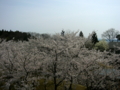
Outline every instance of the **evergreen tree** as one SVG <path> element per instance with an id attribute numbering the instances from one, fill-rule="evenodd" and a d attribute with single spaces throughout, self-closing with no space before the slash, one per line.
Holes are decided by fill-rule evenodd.
<path id="1" fill-rule="evenodd" d="M 79 34 L 80 37 L 84 37 L 83 32 L 81 30 Z"/>
<path id="2" fill-rule="evenodd" d="M 64 36 L 65 32 L 66 31 L 62 30 L 61 35 L 62 36 Z"/>
<path id="3" fill-rule="evenodd" d="M 96 32 L 93 32 L 92 37 L 92 43 L 95 45 L 98 41 L 99 43 Z"/>
<path id="4" fill-rule="evenodd" d="M 120 40 L 120 34 L 119 34 L 116 36 L 117 40 Z"/>

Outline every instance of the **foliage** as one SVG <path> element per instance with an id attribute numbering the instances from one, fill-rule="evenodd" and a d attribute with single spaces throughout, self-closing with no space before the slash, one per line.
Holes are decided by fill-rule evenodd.
<path id="1" fill-rule="evenodd" d="M 80 37 L 84 37 L 83 32 L 81 30 L 79 34 Z"/>
<path id="2" fill-rule="evenodd" d="M 95 45 L 98 41 L 99 43 L 96 32 L 94 31 L 92 35 L 92 43 Z"/>
<path id="3" fill-rule="evenodd" d="M 50 35 L 48 34 L 41 34 L 40 36 L 45 39 L 49 39 L 50 37 Z"/>
<path id="4" fill-rule="evenodd" d="M 88 37 L 85 43 L 86 48 L 90 49 L 94 49 L 93 48 L 98 41 L 99 43 L 96 32 L 94 30 Z"/>
<path id="5" fill-rule="evenodd" d="M 112 78 L 108 80 L 106 78 L 108 74 L 106 73 L 105 73 L 101 75 L 101 72 L 104 68 L 99 65 L 99 63 L 104 63 L 104 65 L 109 65 L 109 62 L 117 59 L 120 60 L 118 55 L 114 54 L 108 55 L 108 52 L 100 52 L 93 49 L 87 50 L 89 49 L 85 47 L 85 43 L 90 40 L 85 38 L 81 38 L 75 34 L 77 34 L 77 32 L 73 32 L 67 34 L 67 33 L 63 36 L 60 35 L 62 34 L 57 34 L 49 38 L 44 39 L 44 38 L 33 39 L 29 39 L 29 41 L 28 42 L 24 41 L 20 41 L 16 42 L 10 41 L 7 42 L 3 41 L 0 45 L 0 70 L 1 74 L 0 79 L 2 83 L 1 84 L 2 86 L 0 88 L 3 88 L 3 90 L 9 90 L 11 86 L 12 87 L 13 87 L 17 90 L 33 90 L 38 89 L 43 87 L 43 85 L 48 86 L 52 84 L 51 88 L 53 89 L 51 90 L 59 90 L 62 84 L 64 88 L 63 90 L 71 90 L 74 88 L 72 87 L 77 88 L 81 85 L 87 88 L 87 90 L 101 90 L 107 89 L 110 90 L 114 90 L 113 86 L 118 90 L 118 82 L 114 80 L 119 76 L 119 73 L 115 74 Z M 68 84 L 63 84 L 66 82 Z"/>
<path id="6" fill-rule="evenodd" d="M 98 43 L 96 43 L 94 48 L 97 50 L 104 51 L 104 50 L 108 50 L 109 49 L 109 45 L 108 44 L 105 40 L 103 40 L 99 41 Z"/>
<path id="7" fill-rule="evenodd" d="M 117 40 L 120 40 L 120 34 L 119 34 L 116 36 Z"/>
<path id="8" fill-rule="evenodd" d="M 85 42 L 85 47 L 89 49 L 93 49 L 94 45 L 90 40 L 89 40 Z"/>
<path id="9" fill-rule="evenodd" d="M 66 31 L 62 30 L 61 35 L 62 36 L 64 36 L 65 32 Z"/>
<path id="10" fill-rule="evenodd" d="M 0 31 L 0 38 L 2 39 L 1 42 L 4 40 L 9 41 L 9 40 L 20 41 L 18 40 L 24 41 L 28 41 L 28 39 L 32 37 L 31 36 L 30 34 L 25 32 L 15 31 L 9 30 L 11 31 L 7 31 L 3 29 L 1 30 Z"/>

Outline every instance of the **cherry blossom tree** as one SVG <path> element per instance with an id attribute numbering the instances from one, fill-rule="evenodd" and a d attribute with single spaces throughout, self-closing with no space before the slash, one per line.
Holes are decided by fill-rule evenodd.
<path id="1" fill-rule="evenodd" d="M 89 40 L 86 38 L 81 38 L 76 34 L 79 32 L 74 32 L 70 33 L 67 33 L 63 36 L 59 35 L 61 34 L 56 34 L 50 38 L 45 39 L 42 37 L 35 39 L 29 39 L 29 42 L 23 41 L 25 42 L 17 41 L 19 42 L 9 41 L 7 42 L 3 41 L 0 45 L 0 72 L 1 70 L 0 77 L 0 81 L 3 82 L 3 86 L 1 88 L 4 90 L 10 90 L 13 88 L 17 90 L 37 90 L 37 88 L 35 88 L 40 86 L 40 85 L 39 81 L 43 79 L 45 80 L 44 85 L 44 90 L 47 90 L 47 82 L 48 84 L 50 80 L 51 81 L 53 86 L 52 90 L 60 90 L 58 89 L 67 90 L 76 90 L 77 87 L 73 87 L 73 85 L 77 84 L 85 86 L 88 90 L 95 90 L 93 89 L 101 90 L 99 89 L 105 90 L 109 89 L 114 90 L 114 89 L 119 90 L 117 84 L 118 86 L 118 81 L 115 81 L 116 77 L 119 77 L 120 73 L 117 73 L 117 74 L 113 71 L 109 73 L 107 73 L 107 71 L 103 73 L 103 71 L 110 68 L 111 67 L 115 69 L 119 66 L 110 63 L 113 63 L 116 58 L 119 62 L 119 55 L 113 53 L 105 52 L 107 51 L 101 52 L 97 51 L 93 49 L 88 49 L 85 44 Z"/>

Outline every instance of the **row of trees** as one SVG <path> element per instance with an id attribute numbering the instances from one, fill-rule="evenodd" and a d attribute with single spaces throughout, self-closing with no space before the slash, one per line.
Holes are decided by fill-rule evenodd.
<path id="1" fill-rule="evenodd" d="M 36 38 L 41 36 L 45 38 L 50 38 L 50 35 L 48 34 L 43 34 L 28 32 L 29 33 L 25 32 L 21 32 L 17 30 L 18 31 L 11 31 L 13 30 L 8 31 L 3 29 L 1 30 L 0 31 L 0 38 L 5 39 L 7 40 L 5 41 L 13 40 L 14 38 L 15 41 L 22 40 L 28 41 L 29 38 L 35 38 L 36 36 Z M 110 29 L 106 30 L 108 31 L 103 32 L 102 37 L 102 38 L 106 40 L 111 41 L 113 42 L 116 37 L 119 41 L 120 40 L 120 36 L 119 31 L 118 31 L 113 28 Z M 93 41 L 94 43 L 98 42 L 98 40 L 96 32 L 95 31 L 93 35 L 92 39 L 93 37 Z M 79 35 L 80 37 L 84 37 L 84 35 L 82 31 L 80 31 Z M 63 30 L 62 29 L 61 35 L 64 36 L 65 35 L 65 31 Z"/>
<path id="2" fill-rule="evenodd" d="M 109 73 L 107 73 L 106 68 L 107 70 L 110 66 L 109 62 L 117 60 L 120 61 L 119 57 L 120 56 L 113 53 L 106 52 L 100 52 L 93 49 L 90 49 L 86 48 L 86 42 L 88 42 L 90 38 L 85 38 L 77 36 L 76 37 L 77 32 L 72 32 L 74 33 L 66 33 L 63 37 L 59 34 L 53 35 L 52 38 L 45 38 L 41 37 L 37 39 L 31 39 L 27 42 L 20 42 L 22 41 L 15 42 L 11 41 L 7 42 L 3 41 L 0 45 L 0 85 L 1 85 L 0 89 L 3 90 L 86 90 L 84 89 L 91 90 L 119 90 L 119 83 L 117 80 L 120 74 L 113 71 Z M 95 33 L 94 32 L 88 37 L 92 38 Z M 114 69 L 118 69 L 119 71 L 118 66 L 117 67 L 114 63 Z M 81 86 L 79 85 L 82 85 L 82 89 L 80 88 Z"/>
<path id="3" fill-rule="evenodd" d="M 29 33 L 17 31 L 11 31 L 13 30 L 8 31 L 3 29 L 1 30 L 0 31 L 0 37 L 3 42 L 3 40 L 10 41 L 8 40 L 20 41 L 18 40 L 24 41 L 28 41 L 28 39 L 32 37 L 31 36 Z"/>
<path id="4" fill-rule="evenodd" d="M 92 37 L 88 37 L 92 40 L 90 41 L 95 45 L 98 41 L 99 43 L 97 35 L 95 31 L 93 31 L 91 35 L 88 35 Z M 79 37 L 82 37 L 83 39 L 84 35 L 82 31 L 81 31 L 80 30 Z M 63 30 L 62 29 L 61 36 L 64 36 L 65 35 L 65 31 Z"/>
<path id="5" fill-rule="evenodd" d="M 103 32 L 102 37 L 103 39 L 102 40 L 98 41 L 97 35 L 96 32 L 93 32 L 93 34 L 92 34 L 93 36 L 92 37 L 89 37 L 91 39 L 87 42 L 87 47 L 89 47 L 89 48 L 95 48 L 95 49 L 100 50 L 100 51 L 109 50 L 114 48 L 109 48 L 109 43 L 108 42 L 114 42 L 116 39 L 117 38 L 117 41 L 119 41 L 120 40 L 120 32 L 114 29 L 114 28 L 111 28 L 111 29 L 106 30 L 105 32 Z M 82 31 L 79 34 L 80 37 L 84 37 L 84 35 L 83 35 Z M 107 42 L 107 41 L 109 41 Z"/>
<path id="6" fill-rule="evenodd" d="M 99 50 L 103 52 L 104 50 L 108 50 L 109 48 L 108 43 L 104 40 L 99 41 L 97 35 L 95 31 L 93 31 L 88 37 L 87 41 L 85 42 L 85 46 L 89 49 L 94 49 Z M 79 37 L 81 38 L 85 38 L 82 31 L 79 32 Z M 65 35 L 65 31 L 63 31 L 62 30 L 61 35 L 64 36 Z M 64 34 L 62 33 L 64 32 Z"/>
<path id="7" fill-rule="evenodd" d="M 50 38 L 50 35 L 49 34 L 45 34 L 33 33 L 29 32 L 28 34 L 27 32 L 13 31 L 12 30 L 8 31 L 3 29 L 1 30 L 0 31 L 0 38 L 2 39 L 6 39 L 6 41 L 13 40 L 17 41 L 20 40 L 25 41 L 23 40 L 28 41 L 29 38 L 35 38 L 36 37 L 37 38 L 42 36 L 42 37 L 46 38 Z M 112 28 L 110 29 L 106 30 L 108 31 L 103 32 L 102 37 L 102 38 L 111 42 L 112 41 L 113 42 L 116 37 L 118 41 L 119 39 L 120 41 L 120 36 L 119 31 L 116 30 Z M 94 32 L 92 39 L 94 41 L 92 41 L 95 45 L 98 41 L 98 40 L 96 32 Z M 82 31 L 80 31 L 79 35 L 80 37 L 84 37 L 84 35 Z M 62 29 L 61 35 L 64 36 L 65 35 L 65 31 L 63 30 Z"/>
<path id="8" fill-rule="evenodd" d="M 104 40 L 100 40 L 100 41 L 98 40 L 97 35 L 95 31 L 91 33 L 93 34 L 92 35 L 90 38 L 88 35 L 89 39 L 86 43 L 86 47 L 90 49 L 94 48 L 101 51 L 108 50 L 109 48 L 108 44 L 105 40 L 107 40 L 110 42 L 112 41 L 113 42 L 116 37 L 119 41 L 120 38 L 119 31 L 116 30 L 112 28 L 104 32 L 103 33 L 102 35 L 103 39 L 106 39 Z M 8 40 L 20 41 L 18 40 L 24 41 L 28 41 L 29 38 L 34 38 L 34 39 L 38 38 L 42 38 L 41 37 L 45 39 L 51 38 L 51 35 L 47 34 L 43 34 L 28 32 L 13 31 L 12 30 L 8 31 L 7 31 L 3 29 L 1 31 L 0 29 L 0 33 L 1 43 L 3 40 L 10 41 Z M 84 35 L 82 31 L 81 31 L 80 30 L 79 37 L 82 37 L 83 39 Z M 66 34 L 64 30 L 62 30 L 61 35 L 62 36 L 64 36 Z"/>
<path id="9" fill-rule="evenodd" d="M 115 28 L 111 28 L 109 29 L 102 33 L 104 34 L 101 35 L 103 39 L 110 41 L 108 42 L 113 42 L 116 37 L 118 41 L 119 39 L 120 41 L 120 32 L 119 31 L 114 29 Z M 96 40 L 94 41 L 98 42 L 96 31 L 93 35 L 93 41 Z M 79 34 L 79 36 L 84 37 L 83 32 L 82 34 L 82 30 Z"/>
<path id="10" fill-rule="evenodd" d="M 120 41 L 120 32 L 119 31 L 114 29 L 115 28 L 111 28 L 109 29 L 102 33 L 104 34 L 100 35 L 102 36 L 102 38 L 110 42 L 113 42 L 116 37 L 118 41 L 119 39 Z M 95 43 L 98 42 L 97 36 L 96 32 L 94 32 L 93 37 L 93 41 L 95 41 Z M 82 30 L 79 34 L 80 37 L 84 37 Z"/>

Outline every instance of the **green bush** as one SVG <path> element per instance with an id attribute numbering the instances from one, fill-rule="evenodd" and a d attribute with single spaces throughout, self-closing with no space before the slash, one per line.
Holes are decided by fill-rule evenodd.
<path id="1" fill-rule="evenodd" d="M 99 41 L 98 43 L 96 43 L 94 48 L 97 50 L 104 51 L 104 50 L 108 50 L 109 48 L 108 43 L 104 40 Z"/>

